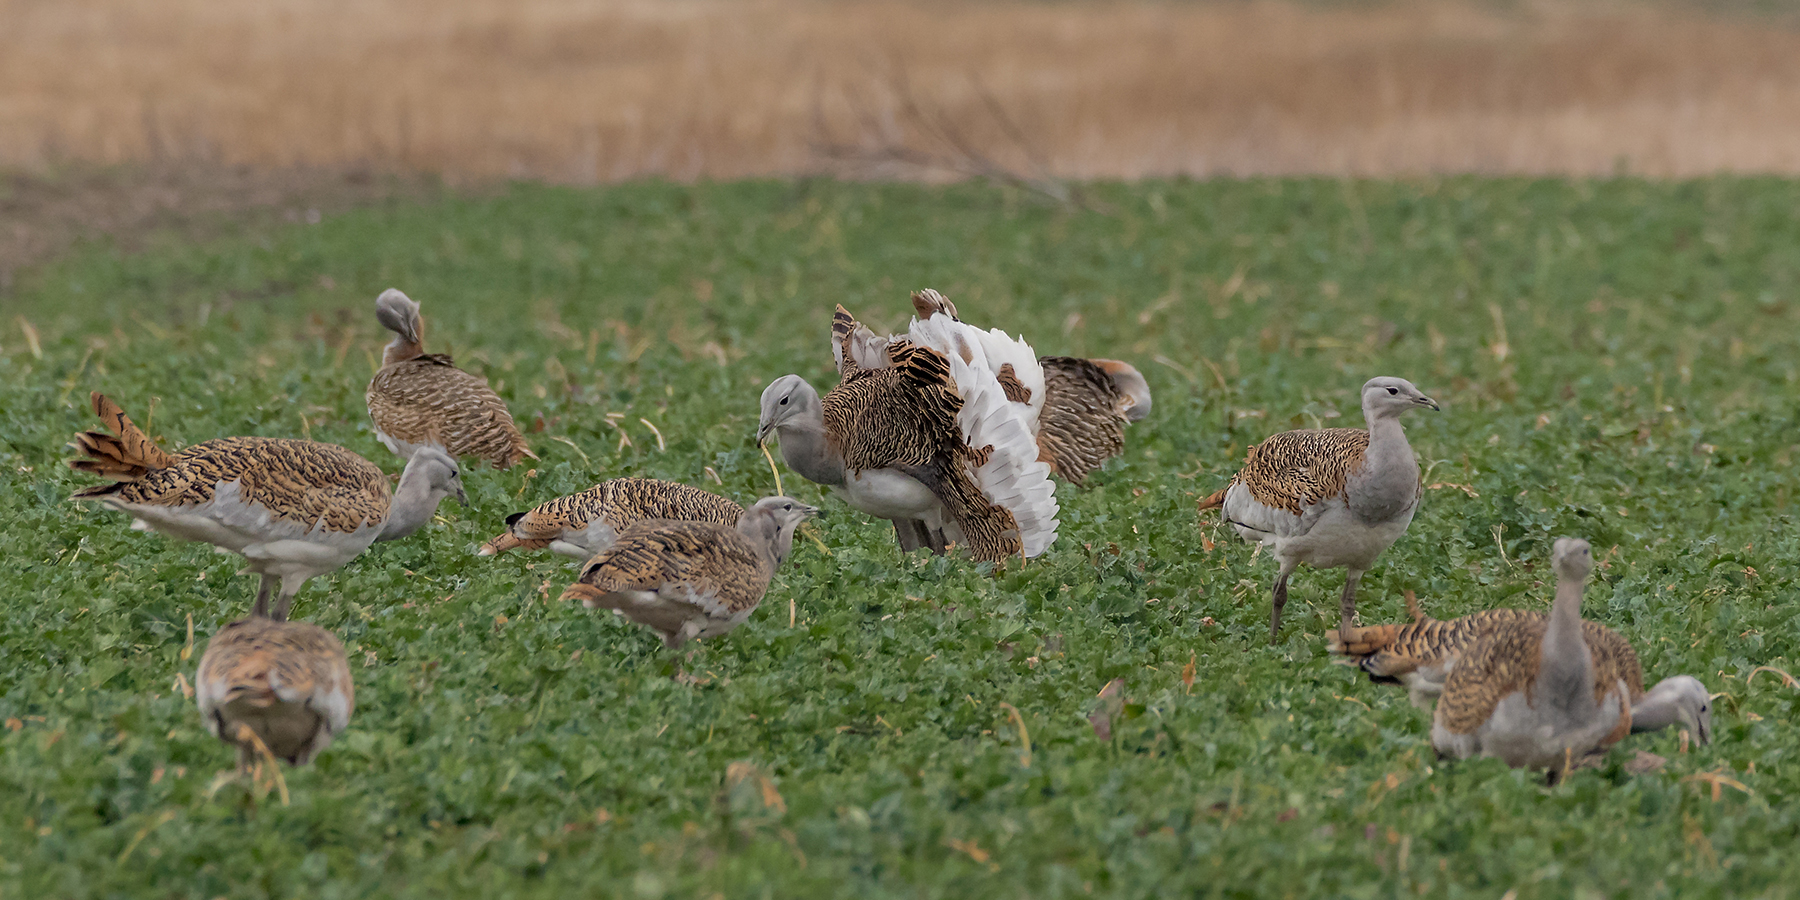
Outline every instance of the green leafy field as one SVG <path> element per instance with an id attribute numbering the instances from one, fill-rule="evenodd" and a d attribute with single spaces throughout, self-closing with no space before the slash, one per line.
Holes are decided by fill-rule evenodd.
<path id="1" fill-rule="evenodd" d="M 1795 669 L 1798 559 L 1791 485 L 1800 440 L 1800 183 L 1769 179 L 1653 183 L 1451 179 L 1430 182 L 1234 181 L 1091 185 L 1080 208 L 998 188 L 766 183 L 565 190 L 521 185 L 497 197 L 363 211 L 275 235 L 121 256 L 94 247 L 15 286 L 0 327 L 0 552 L 0 897 L 579 896 L 1057 897 L 1062 896 L 1788 896 L 1800 891 L 1799 692 L 1757 665 Z M 555 600 L 574 567 L 545 555 L 472 556 L 508 513 L 614 475 L 643 474 L 711 485 L 742 501 L 772 492 L 773 476 L 753 442 L 760 388 L 790 370 L 833 384 L 826 335 L 834 301 L 878 327 L 901 327 L 915 287 L 941 288 L 971 321 L 1023 332 L 1041 352 L 1126 357 L 1152 380 L 1156 411 L 1086 491 L 1061 487 L 1062 537 L 1041 560 L 991 576 L 967 561 L 900 557 L 888 528 L 833 501 L 746 626 L 700 646 L 677 683 L 672 656 L 648 632 Z M 534 472 L 470 469 L 471 510 L 446 503 L 436 524 L 308 584 L 295 615 L 338 631 L 349 648 L 359 701 L 351 727 L 313 767 L 287 772 L 292 805 L 212 782 L 234 757 L 205 733 L 178 683 L 216 628 L 247 610 L 254 585 L 234 557 L 128 530 L 123 516 L 63 502 L 84 481 L 60 464 L 91 389 L 104 389 L 172 447 L 232 433 L 338 441 L 398 472 L 370 431 L 362 395 L 382 343 L 371 301 L 391 285 L 424 303 L 428 343 L 495 381 L 543 459 Z M 1356 388 L 1376 373 L 1408 376 L 1446 406 L 1407 419 L 1430 489 L 1409 533 L 1362 583 L 1364 622 L 1397 619 L 1409 588 L 1437 615 L 1548 602 L 1545 561 L 1555 535 L 1586 536 L 1602 559 L 1585 613 L 1635 640 L 1650 680 L 1689 672 L 1716 690 L 1716 745 L 1682 755 L 1673 734 L 1637 737 L 1556 789 L 1492 761 L 1438 764 L 1422 712 L 1325 658 L 1341 573 L 1300 573 L 1280 646 L 1267 645 L 1269 562 L 1194 513 L 1260 436 L 1286 427 L 1359 423 Z M 1128 700 L 1104 742 L 1087 720 L 1098 690 L 1120 677 Z M 1636 748 L 1669 758 L 1659 773 L 1624 771 Z M 790 493 L 817 500 L 817 488 L 783 472 Z"/>

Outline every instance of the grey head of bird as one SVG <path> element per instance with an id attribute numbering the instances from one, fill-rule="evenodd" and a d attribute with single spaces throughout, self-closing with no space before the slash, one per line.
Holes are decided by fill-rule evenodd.
<path id="1" fill-rule="evenodd" d="M 786 422 L 810 411 L 817 410 L 820 404 L 817 392 L 807 381 L 797 374 L 790 374 L 778 378 L 767 387 L 761 396 L 761 411 L 757 436 L 759 446 L 766 442 L 769 435 Z"/>
<path id="2" fill-rule="evenodd" d="M 746 510 L 738 524 L 739 532 L 753 541 L 772 548 L 774 565 L 779 567 L 791 553 L 793 535 L 799 524 L 806 519 L 821 515 L 821 510 L 789 497 L 781 496 L 764 497 Z"/>
<path id="3" fill-rule="evenodd" d="M 419 304 L 397 289 L 389 288 L 376 299 L 376 313 L 378 322 L 408 343 L 416 344 L 421 342 Z"/>
<path id="4" fill-rule="evenodd" d="M 406 481 L 408 476 L 425 479 L 432 507 L 445 498 L 454 496 L 463 507 L 469 506 L 458 463 L 444 450 L 436 446 L 426 445 L 416 449 L 402 476 L 402 481 Z"/>
<path id="5" fill-rule="evenodd" d="M 1436 411 L 1440 409 L 1436 401 L 1427 396 L 1408 380 L 1390 376 L 1381 376 L 1368 380 L 1361 390 L 1361 401 L 1367 419 L 1395 417 L 1411 409 L 1422 407 Z"/>
<path id="6" fill-rule="evenodd" d="M 1552 559 L 1553 568 L 1560 578 L 1584 583 L 1592 568 L 1591 548 L 1588 542 L 1579 538 L 1564 537 L 1557 540 L 1553 546 Z"/>
<path id="7" fill-rule="evenodd" d="M 1691 676 L 1674 676 L 1659 682 L 1644 700 L 1663 698 L 1674 704 L 1679 722 L 1690 731 L 1701 745 L 1711 744 L 1712 736 L 1710 694 L 1702 682 Z"/>

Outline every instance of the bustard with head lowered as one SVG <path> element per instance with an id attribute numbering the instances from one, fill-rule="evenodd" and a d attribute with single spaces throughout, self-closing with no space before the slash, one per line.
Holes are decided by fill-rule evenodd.
<path id="1" fill-rule="evenodd" d="M 1301 563 L 1320 569 L 1346 568 L 1346 581 L 1340 605 L 1342 631 L 1352 628 L 1358 581 L 1378 557 L 1406 531 L 1421 498 L 1420 470 L 1399 420 L 1403 413 L 1418 408 L 1440 409 L 1437 403 L 1403 378 L 1377 377 L 1366 382 L 1360 394 L 1367 429 L 1294 430 L 1273 435 L 1248 451 L 1245 463 L 1226 487 L 1199 502 L 1199 510 L 1221 508 L 1223 517 L 1244 539 L 1267 546 L 1279 567 L 1272 591 L 1271 641 L 1277 640 L 1291 574 Z"/>
<path id="2" fill-rule="evenodd" d="M 205 726 L 212 735 L 238 748 L 239 772 L 248 771 L 254 763 L 259 743 L 273 756 L 294 765 L 306 765 L 346 727 L 354 709 L 354 687 L 341 642 L 327 630 L 308 623 L 278 621 L 255 615 L 227 624 L 208 642 L 195 679 L 196 699 Z"/>
<path id="3" fill-rule="evenodd" d="M 733 527 L 710 522 L 647 519 L 627 527 L 610 546 L 585 564 L 577 581 L 566 589 L 560 599 L 581 601 L 586 609 L 606 608 L 659 634 L 668 648 L 680 648 L 686 641 L 724 634 L 743 623 L 758 606 L 774 574 L 791 553 L 794 531 L 800 523 L 820 511 L 790 497 L 765 497 L 743 513 Z"/>
<path id="4" fill-rule="evenodd" d="M 741 504 L 700 488 L 656 479 L 630 477 L 607 480 L 587 490 L 550 500 L 530 510 L 507 516 L 507 530 L 483 544 L 477 555 L 492 556 L 514 549 L 532 550 L 546 548 L 560 555 L 585 560 L 610 547 L 628 526 L 646 519 L 665 519 L 735 525 L 744 513 Z"/>
<path id="5" fill-rule="evenodd" d="M 93 408 L 111 432 L 78 432 L 73 446 L 86 458 L 69 461 L 74 470 L 110 477 L 114 482 L 77 491 L 70 499 L 93 500 L 133 516 L 133 529 L 155 531 L 183 540 L 204 542 L 247 559 L 246 570 L 262 576 L 253 615 L 285 620 L 293 597 L 308 579 L 340 568 L 376 541 L 406 537 L 428 523 L 442 498 L 454 496 L 467 505 L 456 462 L 435 448 L 422 448 L 408 463 L 395 490 L 390 492 L 386 475 L 372 463 L 342 446 L 311 441 L 258 437 L 232 437 L 209 440 L 170 454 L 163 451 L 112 401 L 97 392 L 92 395 Z M 270 599 L 277 581 L 281 592 L 271 613 Z"/>
<path id="6" fill-rule="evenodd" d="M 955 305 L 936 290 L 924 289 L 911 295 L 915 312 L 922 321 L 947 320 L 938 324 L 946 331 L 959 328 L 989 349 L 997 375 L 1009 399 L 1022 405 L 1039 447 L 1039 456 L 1056 475 L 1078 486 L 1108 459 L 1124 452 L 1124 425 L 1147 418 L 1152 406 L 1148 384 L 1136 367 L 1118 360 L 1061 356 L 1029 357 L 1029 346 L 1021 365 L 1006 357 L 1004 351 L 1012 345 L 1023 346 L 995 328 L 985 332 L 961 322 Z"/>
<path id="7" fill-rule="evenodd" d="M 1372 682 L 1405 685 L 1414 704 L 1430 710 L 1463 653 L 1484 634 L 1502 626 L 1542 624 L 1547 614 L 1536 610 L 1498 609 L 1481 611 L 1452 620 L 1436 620 L 1424 614 L 1409 593 L 1408 606 L 1413 621 L 1356 628 L 1347 639 L 1339 630 L 1328 631 L 1326 638 L 1337 663 L 1361 668 Z M 1664 679 L 1647 691 L 1643 687 L 1642 666 L 1630 643 L 1617 632 L 1601 624 L 1585 620 L 1581 623 L 1583 636 L 1598 665 L 1620 670 L 1631 699 L 1631 733 L 1651 732 L 1679 724 L 1704 745 L 1712 739 L 1710 696 L 1703 683 L 1691 676 L 1679 675 Z"/>
<path id="8" fill-rule="evenodd" d="M 1496 756 L 1514 768 L 1550 769 L 1553 778 L 1602 753 L 1632 730 L 1633 679 L 1642 690 L 1635 654 L 1627 657 L 1587 638 L 1580 612 L 1585 583 L 1593 562 L 1587 541 L 1567 537 L 1556 541 L 1552 558 L 1557 577 L 1556 597 L 1548 617 L 1504 622 L 1480 633 L 1459 657 L 1449 673 L 1434 714 L 1431 741 L 1442 757 Z"/>
<path id="9" fill-rule="evenodd" d="M 914 333 L 905 339 L 876 339 L 839 305 L 832 329 L 841 352 L 840 381 L 823 399 L 800 375 L 784 375 L 762 393 L 758 442 L 778 435 L 782 457 L 793 470 L 815 483 L 832 487 L 851 507 L 893 522 L 903 550 L 927 546 L 940 553 L 952 542 L 966 544 L 976 560 L 997 561 L 1013 556 L 1036 557 L 1055 540 L 1057 505 L 1047 466 L 1040 461 L 1028 424 L 1006 395 L 981 344 L 957 336 Z M 950 352 L 932 349 L 940 341 Z"/>
<path id="10" fill-rule="evenodd" d="M 421 446 L 437 446 L 456 458 L 476 456 L 503 470 L 526 458 L 536 459 L 515 424 L 506 406 L 483 378 L 457 368 L 450 356 L 423 352 L 423 324 L 418 303 L 392 287 L 381 294 L 376 302 L 377 320 L 397 336 L 384 348 L 383 363 L 367 387 L 366 401 L 378 438 L 392 451 L 406 460 Z"/>

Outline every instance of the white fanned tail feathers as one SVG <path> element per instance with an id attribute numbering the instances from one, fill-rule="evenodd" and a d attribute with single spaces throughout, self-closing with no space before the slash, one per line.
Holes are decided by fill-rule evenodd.
<path id="1" fill-rule="evenodd" d="M 1039 449 L 1028 419 L 1027 404 L 1011 402 L 996 375 L 995 359 L 987 351 L 990 341 L 977 336 L 989 334 L 955 321 L 944 315 L 935 315 L 925 322 L 914 320 L 908 338 L 945 354 L 964 404 L 957 421 L 970 448 L 993 448 L 985 463 L 975 469 L 976 482 L 990 501 L 1012 512 L 1018 524 L 1025 557 L 1040 555 L 1056 538 L 1058 506 L 1048 464 L 1038 459 Z M 1042 406 L 1043 372 L 1029 346 L 995 332 L 999 339 L 990 342 L 1001 351 L 1004 362 L 1013 364 L 1016 377 L 1028 387 L 1034 383 L 1033 399 Z"/>
<path id="2" fill-rule="evenodd" d="M 924 320 L 914 319 L 909 332 L 910 340 L 949 355 L 956 355 L 968 361 L 971 352 L 979 352 L 985 357 L 988 369 L 1004 385 L 1006 368 L 1010 367 L 1014 391 L 1024 389 L 1023 399 L 1010 392 L 1006 398 L 1023 405 L 1022 417 L 1031 434 L 1037 434 L 1039 416 L 1044 404 L 1046 388 L 1046 376 L 1035 352 L 1025 341 L 1011 337 L 998 328 L 983 330 L 939 312 Z"/>

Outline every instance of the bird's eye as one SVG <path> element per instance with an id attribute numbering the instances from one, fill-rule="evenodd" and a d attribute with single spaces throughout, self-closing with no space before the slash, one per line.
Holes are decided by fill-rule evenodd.
<path id="1" fill-rule="evenodd" d="M 1398 388 L 1390 387 L 1386 389 L 1390 395 L 1398 395 Z"/>
<path id="2" fill-rule="evenodd" d="M 792 508 L 791 504 L 784 504 L 783 510 L 792 510 Z"/>
<path id="3" fill-rule="evenodd" d="M 788 405 L 790 399 L 785 397 L 780 401 L 780 405 Z"/>

